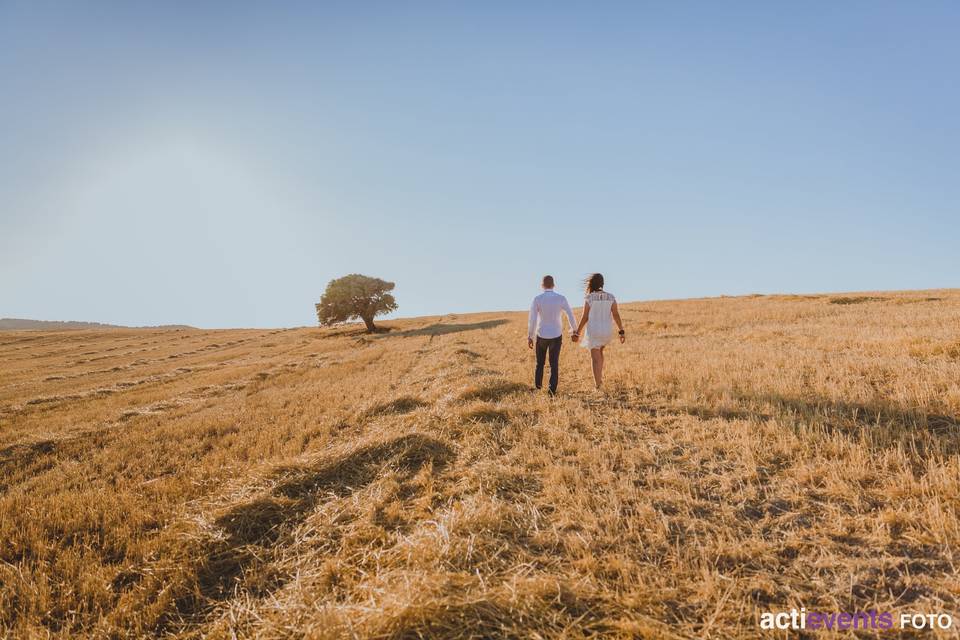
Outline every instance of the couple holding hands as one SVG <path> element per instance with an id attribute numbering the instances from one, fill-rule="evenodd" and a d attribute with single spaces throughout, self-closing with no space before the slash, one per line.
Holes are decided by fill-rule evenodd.
<path id="1" fill-rule="evenodd" d="M 603 290 L 604 279 L 601 273 L 594 273 L 585 280 L 586 290 L 583 313 L 578 324 L 566 297 L 554 291 L 555 282 L 553 276 L 544 276 L 542 280 L 543 293 L 535 297 L 530 308 L 528 324 L 528 347 L 536 351 L 535 387 L 541 389 L 545 363 L 549 357 L 550 368 L 549 391 L 551 395 L 556 393 L 559 376 L 559 357 L 562 340 L 562 315 L 566 315 L 572 329 L 571 340 L 590 350 L 593 373 L 597 389 L 601 388 L 604 362 L 604 348 L 613 337 L 613 322 L 618 326 L 620 343 L 625 342 L 625 333 L 616 300 L 612 294 Z"/>

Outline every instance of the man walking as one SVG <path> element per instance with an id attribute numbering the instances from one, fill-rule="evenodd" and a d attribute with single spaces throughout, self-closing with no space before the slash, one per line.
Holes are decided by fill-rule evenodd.
<path id="1" fill-rule="evenodd" d="M 562 315 L 566 314 L 572 333 L 572 339 L 576 342 L 577 335 L 574 329 L 577 325 L 571 308 L 566 298 L 553 290 L 555 283 L 552 275 L 545 275 L 542 280 L 543 293 L 535 297 L 531 305 L 528 323 L 528 347 L 536 350 L 535 387 L 541 390 L 545 363 L 549 354 L 550 369 L 549 390 L 550 395 L 554 395 L 557 389 L 559 374 L 559 357 L 562 340 Z"/>

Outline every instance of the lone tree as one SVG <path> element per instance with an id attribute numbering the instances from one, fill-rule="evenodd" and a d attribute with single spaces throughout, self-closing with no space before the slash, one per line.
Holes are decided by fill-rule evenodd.
<path id="1" fill-rule="evenodd" d="M 362 319 L 368 332 L 375 332 L 374 317 L 395 310 L 398 306 L 393 295 L 388 292 L 394 289 L 395 283 L 358 274 L 352 274 L 329 281 L 320 302 L 315 305 L 319 324 L 329 326 L 357 318 Z"/>

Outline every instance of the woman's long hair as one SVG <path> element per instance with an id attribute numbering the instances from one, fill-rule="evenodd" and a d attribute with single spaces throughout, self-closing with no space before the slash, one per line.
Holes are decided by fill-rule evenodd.
<path id="1" fill-rule="evenodd" d="M 587 294 L 602 290 L 604 285 L 604 276 L 600 273 L 592 273 L 584 282 Z"/>

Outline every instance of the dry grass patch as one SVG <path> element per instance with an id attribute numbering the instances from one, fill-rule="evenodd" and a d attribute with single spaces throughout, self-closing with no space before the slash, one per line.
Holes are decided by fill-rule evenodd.
<path id="1" fill-rule="evenodd" d="M 886 298 L 874 296 L 840 296 L 838 297 L 833 297 L 829 299 L 829 304 L 846 305 L 859 304 L 871 302 L 880 302 L 886 300 Z"/>
<path id="2" fill-rule="evenodd" d="M 465 421 L 469 422 L 506 424 L 510 422 L 510 415 L 507 411 L 486 407 L 481 407 L 463 412 L 462 416 Z"/>
<path id="3" fill-rule="evenodd" d="M 429 403 L 415 397 L 409 396 L 404 396 L 385 402 L 377 403 L 365 411 L 363 415 L 368 418 L 388 414 L 403 414 L 411 412 L 422 407 L 429 406 Z"/>
<path id="4" fill-rule="evenodd" d="M 488 402 L 497 402 L 511 395 L 530 391 L 530 387 L 516 382 L 504 380 L 496 380 L 498 381 L 487 382 L 468 389 L 460 395 L 460 400 L 465 401 L 472 401 L 476 400 Z"/>
<path id="5" fill-rule="evenodd" d="M 560 393 L 554 398 L 530 391 L 533 357 L 525 347 L 525 314 L 498 314 L 390 321 L 391 333 L 361 337 L 355 330 L 117 331 L 0 334 L 0 637 L 363 638 L 599 637 L 756 638 L 758 613 L 805 606 L 810 610 L 956 611 L 960 602 L 960 358 L 956 357 L 960 291 L 913 292 L 832 296 L 765 296 L 623 304 L 629 342 L 609 347 L 606 391 L 593 392 L 588 357 L 580 348 L 562 351 Z"/>

